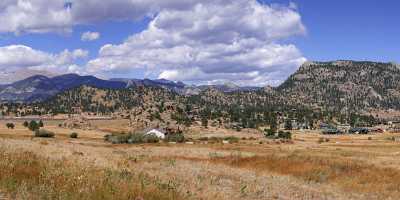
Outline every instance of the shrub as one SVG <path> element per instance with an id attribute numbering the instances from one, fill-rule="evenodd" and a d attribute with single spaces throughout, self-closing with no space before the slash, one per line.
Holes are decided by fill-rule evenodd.
<path id="1" fill-rule="evenodd" d="M 266 138 L 275 138 L 275 132 L 271 129 L 265 129 L 264 132 L 265 132 L 264 135 Z"/>
<path id="2" fill-rule="evenodd" d="M 122 134 L 114 135 L 111 137 L 111 142 L 114 144 L 121 144 L 128 143 L 128 141 L 131 135 L 123 133 Z"/>
<path id="3" fill-rule="evenodd" d="M 78 138 L 78 133 L 74 132 L 70 134 L 70 138 L 76 138 L 74 139 Z"/>
<path id="4" fill-rule="evenodd" d="M 159 137 L 156 137 L 158 136 L 151 134 L 147 134 L 149 135 L 144 135 L 143 140 L 144 143 L 158 143 L 160 141 Z"/>
<path id="5" fill-rule="evenodd" d="M 209 138 L 207 137 L 201 137 L 197 140 L 202 141 L 208 141 Z"/>
<path id="6" fill-rule="evenodd" d="M 164 140 L 164 141 L 169 142 L 174 142 L 181 143 L 185 142 L 185 138 L 183 134 L 181 133 L 177 133 L 175 134 L 170 134 L 166 135 L 165 139 Z"/>
<path id="7" fill-rule="evenodd" d="M 55 136 L 55 133 L 44 129 L 39 129 L 35 130 L 35 137 L 42 137 L 51 138 Z"/>
<path id="8" fill-rule="evenodd" d="M 230 137 L 226 137 L 223 139 L 229 141 L 229 143 L 238 143 L 239 142 L 239 138 L 232 136 L 228 136 Z"/>
<path id="9" fill-rule="evenodd" d="M 38 123 L 35 121 L 33 120 L 29 123 L 28 128 L 29 130 L 34 131 L 38 130 L 40 128 Z"/>
<path id="10" fill-rule="evenodd" d="M 127 141 L 127 143 L 131 144 L 135 144 L 144 143 L 144 134 L 140 133 L 135 133 L 137 134 L 131 134 Z"/>
<path id="11" fill-rule="evenodd" d="M 217 142 L 218 143 L 222 141 L 222 138 L 213 136 L 213 137 L 208 138 L 209 141 L 212 142 Z"/>
<path id="12" fill-rule="evenodd" d="M 8 129 L 14 129 L 15 125 L 12 123 L 7 123 L 6 126 Z"/>
<path id="13" fill-rule="evenodd" d="M 23 124 L 24 127 L 28 127 L 29 126 L 29 122 L 27 121 L 26 120 Z"/>
<path id="14" fill-rule="evenodd" d="M 279 131 L 278 136 L 278 138 L 285 139 L 291 139 L 292 137 L 292 136 L 291 132 L 287 132 Z"/>
<path id="15" fill-rule="evenodd" d="M 132 144 L 151 143 L 157 143 L 159 142 L 159 138 L 155 135 L 149 134 L 149 135 L 141 133 L 125 134 L 127 133 L 122 133 L 118 134 L 109 134 L 104 136 L 105 141 L 112 142 L 110 143 L 117 144 Z"/>
<path id="16" fill-rule="evenodd" d="M 388 140 L 395 141 L 397 139 L 393 136 L 385 138 Z"/>
<path id="17" fill-rule="evenodd" d="M 132 144 L 149 143 L 158 143 L 160 140 L 157 136 L 152 134 L 134 133 L 135 134 L 130 134 L 128 138 L 127 143 Z"/>

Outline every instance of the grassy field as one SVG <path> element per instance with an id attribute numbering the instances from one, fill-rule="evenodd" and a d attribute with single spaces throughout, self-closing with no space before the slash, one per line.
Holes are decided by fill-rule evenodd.
<path id="1" fill-rule="evenodd" d="M 14 130 L 7 129 L 4 122 L 0 122 L 0 192 L 10 199 L 195 199 L 356 199 L 400 199 L 400 143 L 389 139 L 400 135 L 389 133 L 366 135 L 353 135 L 323 136 L 315 132 L 295 132 L 292 142 L 284 142 L 265 139 L 258 131 L 244 130 L 240 133 L 216 128 L 204 129 L 196 127 L 191 130 L 187 136 L 195 140 L 195 144 L 174 144 L 164 143 L 133 145 L 122 144 L 114 145 L 103 141 L 103 136 L 109 131 L 126 131 L 128 121 L 94 121 L 95 130 L 72 130 L 57 127 L 60 122 L 54 121 L 45 122 L 45 128 L 56 133 L 56 138 L 33 138 L 32 133 L 22 126 L 22 122 L 15 122 L 16 126 Z M 195 139 L 205 136 L 224 137 L 232 135 L 240 138 L 239 143 L 229 144 L 200 142 Z M 72 132 L 78 132 L 79 138 L 74 140 L 67 136 Z"/>

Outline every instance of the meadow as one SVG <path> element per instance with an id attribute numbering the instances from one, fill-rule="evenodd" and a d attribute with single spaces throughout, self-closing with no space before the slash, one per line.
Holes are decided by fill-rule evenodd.
<path id="1" fill-rule="evenodd" d="M 123 120 L 93 121 L 95 129 L 89 130 L 73 130 L 58 127 L 59 121 L 45 121 L 45 128 L 56 133 L 55 138 L 34 138 L 32 132 L 22 126 L 22 121 L 15 121 L 15 129 L 7 129 L 5 120 L 0 123 L 0 192 L 7 199 L 141 199 L 254 199 L 400 199 L 400 144 L 395 140 L 400 134 L 392 133 L 383 133 L 367 135 L 320 135 L 318 131 L 295 131 L 291 141 L 265 139 L 260 132 L 252 130 L 243 130 L 239 132 L 211 127 L 207 129 L 196 127 L 190 129 L 186 137 L 191 138 L 195 142 L 178 144 L 161 142 L 153 144 L 111 144 L 103 140 L 104 135 L 112 131 L 125 131 L 128 122 Z M 237 143 L 227 144 L 220 142 L 206 142 L 199 138 L 210 137 L 226 137 L 233 136 L 240 139 Z M 77 132 L 79 136 L 75 139 L 68 137 L 71 132 Z"/>

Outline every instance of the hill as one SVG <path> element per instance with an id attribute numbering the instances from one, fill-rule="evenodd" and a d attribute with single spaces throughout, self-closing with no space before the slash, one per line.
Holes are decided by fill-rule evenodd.
<path id="1" fill-rule="evenodd" d="M 313 107 L 318 107 L 330 110 L 342 112 L 349 110 L 353 112 L 370 112 L 373 110 L 387 110 L 391 109 L 400 110 L 400 70 L 399 66 L 391 63 L 368 62 L 346 61 L 336 61 L 334 62 L 314 62 L 306 63 L 300 67 L 298 71 L 289 77 L 283 84 L 276 88 L 276 91 L 287 98 L 291 103 L 299 103 Z"/>
<path id="2" fill-rule="evenodd" d="M 161 79 L 157 80 L 121 79 L 103 80 L 90 76 L 80 76 L 72 74 L 49 78 L 42 76 L 35 76 L 13 84 L 0 87 L 0 99 L 5 100 L 18 100 L 32 102 L 39 102 L 45 100 L 41 105 L 46 105 L 47 111 L 54 111 L 68 113 L 72 107 L 82 107 L 84 111 L 111 113 L 117 111 L 128 110 L 141 105 L 145 102 L 142 93 L 152 94 L 145 98 L 154 100 L 153 102 L 145 101 L 155 105 L 161 102 L 174 102 L 176 106 L 184 108 L 188 105 L 199 109 L 189 111 L 198 113 L 197 118 L 205 117 L 223 120 L 229 120 L 239 122 L 257 119 L 261 115 L 270 115 L 263 112 L 272 112 L 296 110 L 295 115 L 300 115 L 303 121 L 310 121 L 316 118 L 314 113 L 322 113 L 326 116 L 341 118 L 353 114 L 368 115 L 372 114 L 375 116 L 384 113 L 395 113 L 400 110 L 400 66 L 391 63 L 344 61 L 335 61 L 333 62 L 309 62 L 304 64 L 282 84 L 277 87 L 258 88 L 254 87 L 241 87 L 231 84 L 203 86 L 189 86 L 179 82 L 175 82 Z M 107 95 L 90 95 L 87 90 L 82 90 L 83 85 L 99 89 L 94 92 Z M 377 116 L 384 119 L 386 116 Z M 299 111 L 308 111 L 303 113 Z"/>
<path id="3" fill-rule="evenodd" d="M 212 88 L 216 89 L 222 92 L 247 91 L 259 89 L 255 87 L 245 87 L 233 86 L 228 84 L 203 86 L 187 85 L 181 82 L 176 82 L 163 79 L 157 79 L 153 80 L 147 79 L 130 79 L 116 78 L 108 80 L 99 79 L 94 76 L 82 76 L 75 74 L 66 74 L 62 75 L 50 77 L 42 75 L 35 75 L 13 83 L 4 85 L 0 85 L 0 102 L 6 102 L 10 103 L 21 102 L 25 103 L 40 102 L 48 99 L 64 91 L 86 85 L 98 88 L 111 89 L 119 89 L 144 86 L 145 87 L 157 87 L 169 90 L 182 95 L 195 95 L 207 89 Z"/>
<path id="4" fill-rule="evenodd" d="M 41 75 L 36 75 L 20 81 L 14 82 L 15 83 L 0 86 L 0 101 L 13 102 L 33 102 L 42 101 L 47 99 L 61 92 L 83 85 L 87 85 L 95 87 L 102 88 L 118 89 L 126 87 L 126 84 L 122 82 L 102 80 L 97 78 L 93 76 L 81 76 L 74 74 L 64 74 L 66 75 L 56 76 L 51 78 Z"/>

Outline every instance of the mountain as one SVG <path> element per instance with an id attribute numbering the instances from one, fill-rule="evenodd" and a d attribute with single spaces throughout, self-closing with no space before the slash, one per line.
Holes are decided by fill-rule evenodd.
<path id="1" fill-rule="evenodd" d="M 113 89 L 120 89 L 132 87 L 156 87 L 166 89 L 182 95 L 193 95 L 198 94 L 206 89 L 213 88 L 223 92 L 243 91 L 248 90 L 252 90 L 255 88 L 249 87 L 241 87 L 230 84 L 216 85 L 204 86 L 186 85 L 181 82 L 176 82 L 164 79 L 157 79 L 153 80 L 147 79 L 130 79 L 116 78 L 108 80 L 99 79 L 93 76 L 82 76 L 75 74 L 66 74 L 58 76 L 50 77 L 42 75 L 35 75 L 27 78 L 10 84 L 0 85 L 0 101 L 5 102 L 33 102 L 42 101 L 54 96 L 59 93 L 67 90 L 85 85 L 98 88 Z"/>
<path id="2" fill-rule="evenodd" d="M 14 84 L 14 89 L 18 90 L 20 95 L 32 94 L 33 89 L 46 92 L 48 100 L 35 103 L 29 107 L 36 109 L 22 114 L 52 114 L 73 112 L 74 108 L 79 107 L 85 112 L 99 113 L 127 117 L 137 116 L 147 124 L 154 123 L 167 123 L 174 119 L 178 125 L 199 121 L 203 123 L 209 119 L 213 125 L 227 125 L 233 127 L 238 124 L 242 127 L 252 128 L 273 123 L 277 120 L 283 123 L 285 119 L 297 119 L 299 123 L 310 124 L 319 121 L 332 121 L 353 124 L 357 123 L 376 124 L 382 119 L 395 119 L 400 110 L 400 67 L 390 63 L 348 61 L 335 61 L 333 62 L 310 62 L 304 64 L 282 84 L 277 87 L 252 88 L 244 90 L 232 84 L 204 86 L 183 86 L 184 90 L 193 89 L 194 94 L 188 95 L 175 92 L 169 88 L 177 87 L 178 83 L 165 80 L 113 80 L 117 87 L 109 87 L 99 88 L 95 85 L 75 87 L 56 94 L 52 98 L 48 98 L 50 94 L 54 94 L 61 90 L 53 79 L 60 79 L 60 77 L 50 78 L 39 76 L 31 77 L 28 82 L 21 81 Z M 89 77 L 84 78 L 70 75 L 61 79 L 63 83 L 68 83 L 69 76 L 84 80 L 94 79 Z M 12 113 L 18 113 L 18 105 L 6 110 Z M 44 98 L 38 94 L 30 98 Z M 97 83 L 109 83 L 95 79 Z M 18 93 L 0 87 L 4 91 Z M 92 81 L 85 81 L 78 84 L 89 83 Z M 130 81 L 131 87 L 126 87 Z"/>
<path id="3" fill-rule="evenodd" d="M 126 84 L 122 82 L 102 80 L 97 78 L 93 76 L 81 76 L 74 74 L 64 74 L 66 75 L 56 76 L 51 78 L 41 75 L 36 75 L 14 83 L 0 86 L 0 101 L 15 102 L 29 102 L 42 101 L 51 97 L 59 93 L 82 85 L 86 85 L 95 87 L 100 88 L 121 89 L 126 87 Z"/>
<path id="4" fill-rule="evenodd" d="M 149 79 L 130 79 L 118 78 L 109 79 L 112 81 L 118 81 L 125 82 L 127 85 L 127 87 L 136 87 L 140 86 L 153 87 L 159 87 L 177 92 L 177 93 L 181 93 L 184 89 L 186 86 L 184 83 L 180 82 L 176 82 L 164 79 L 157 79 L 153 80 Z"/>
<path id="5" fill-rule="evenodd" d="M 275 90 L 285 96 L 291 103 L 301 103 L 309 106 L 344 112 L 348 110 L 360 112 L 370 112 L 374 110 L 390 110 L 388 109 L 400 110 L 400 67 L 392 63 L 369 62 L 361 61 L 336 61 L 332 62 L 310 62 L 304 64 L 282 84 Z"/>
<path id="6" fill-rule="evenodd" d="M 182 95 L 196 95 L 203 91 L 211 88 L 224 92 L 247 91 L 260 89 L 257 87 L 246 87 L 248 86 L 242 87 L 238 86 L 232 83 L 226 83 L 218 85 L 198 85 L 200 86 L 192 85 L 187 85 L 179 81 L 177 82 L 164 79 L 157 79 L 153 80 L 149 79 L 130 79 L 118 78 L 114 78 L 109 80 L 117 81 L 121 81 L 127 83 L 128 87 L 146 86 L 149 87 L 159 87 L 170 90 Z"/>
<path id="7" fill-rule="evenodd" d="M 207 102 L 227 106 L 232 102 L 238 105 L 246 104 L 251 105 L 266 105 L 285 106 L 289 105 L 345 114 L 349 112 L 366 113 L 386 112 L 392 110 L 400 111 L 400 65 L 389 63 L 358 61 L 333 61 L 331 62 L 308 62 L 304 64 L 282 84 L 277 87 L 240 87 L 231 83 L 216 85 L 203 85 L 197 86 L 161 79 L 152 80 L 148 79 L 118 79 L 104 80 L 91 76 L 81 76 L 74 74 L 68 74 L 49 78 L 45 76 L 34 76 L 11 84 L 0 86 L 0 101 L 21 101 L 28 102 L 41 101 L 67 90 L 84 85 L 107 89 L 116 89 L 144 87 L 154 87 L 171 91 L 183 96 L 194 96 Z"/>
<path id="8" fill-rule="evenodd" d="M 14 82 L 22 80 L 28 78 L 32 76 L 39 75 L 47 76 L 48 77 L 52 77 L 57 76 L 57 74 L 50 72 L 42 70 L 21 69 L 20 69 L 19 70 L 15 70 L 5 71 L 0 72 L 0 85 L 3 84 L 10 84 Z"/>

